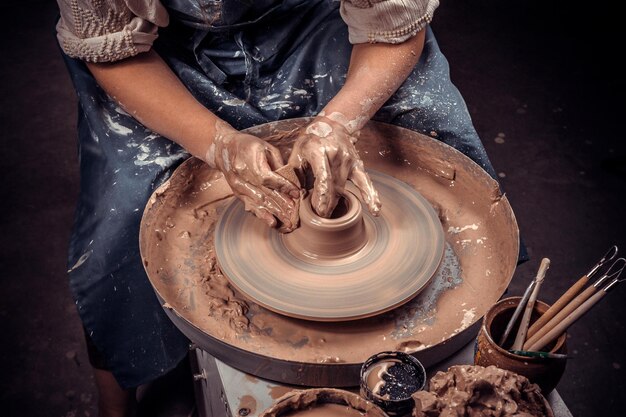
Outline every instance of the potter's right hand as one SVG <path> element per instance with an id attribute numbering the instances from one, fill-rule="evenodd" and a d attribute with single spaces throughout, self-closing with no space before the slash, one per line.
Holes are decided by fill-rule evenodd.
<path id="1" fill-rule="evenodd" d="M 279 220 L 281 232 L 291 231 L 297 227 L 300 191 L 298 187 L 273 171 L 283 166 L 283 161 L 278 149 L 257 137 L 237 131 L 225 122 L 218 122 L 215 138 L 208 151 L 205 160 L 209 165 L 222 171 L 234 194 L 243 201 L 246 210 L 252 212 L 271 227 L 276 227 Z"/>
<path id="2" fill-rule="evenodd" d="M 330 217 L 344 191 L 347 181 L 350 180 L 359 190 L 363 199 L 372 215 L 376 216 L 380 213 L 381 204 L 378 194 L 367 172 L 355 146 L 357 139 L 355 133 L 350 133 L 345 125 L 333 119 L 319 116 L 299 132 L 291 153 L 288 164 L 298 172 L 304 185 L 306 176 L 305 171 L 310 168 L 315 179 L 311 199 L 312 208 L 320 216 L 326 218 Z"/>

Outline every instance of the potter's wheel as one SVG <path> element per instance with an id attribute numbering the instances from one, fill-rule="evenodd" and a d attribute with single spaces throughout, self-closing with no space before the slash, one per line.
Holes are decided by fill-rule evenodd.
<path id="1" fill-rule="evenodd" d="M 257 303 L 273 311 L 293 317 L 323 321 L 351 320 L 376 315 L 399 306 L 414 296 L 428 284 L 439 265 L 444 252 L 444 239 L 441 224 L 432 206 L 413 188 L 391 176 L 370 170 L 370 176 L 379 194 L 383 207 L 379 217 L 372 217 L 356 197 L 356 187 L 346 192 L 344 214 L 336 218 L 326 219 L 316 216 L 307 197 L 301 204 L 301 227 L 288 234 L 281 234 L 245 211 L 241 202 L 235 199 L 225 210 L 218 220 L 215 232 L 215 249 L 220 268 L 236 288 Z"/>
<path id="2" fill-rule="evenodd" d="M 515 269 L 519 246 L 518 230 L 511 207 L 495 181 L 475 163 L 454 149 L 436 140 L 402 128 L 371 122 L 362 130 L 357 149 L 369 170 L 392 176 L 421 194 L 435 210 L 444 234 L 445 248 L 442 262 L 429 283 L 414 297 L 402 305 L 372 317 L 336 322 L 303 320 L 279 314 L 248 299 L 228 281 L 218 266 L 214 239 L 218 219 L 235 200 L 221 173 L 194 158 L 185 161 L 152 196 L 144 211 L 140 234 L 140 249 L 148 277 L 170 318 L 195 344 L 227 364 L 248 373 L 278 382 L 314 386 L 357 386 L 360 366 L 370 355 L 387 350 L 398 350 L 410 353 L 427 366 L 443 360 L 474 338 L 484 312 L 505 292 Z M 304 126 L 308 119 L 295 119 L 270 123 L 248 131 L 263 138 Z M 285 157 L 289 154 L 292 142 L 275 142 Z"/>

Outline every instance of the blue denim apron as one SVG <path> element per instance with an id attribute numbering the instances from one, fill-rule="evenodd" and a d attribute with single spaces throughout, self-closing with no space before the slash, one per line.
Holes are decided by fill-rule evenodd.
<path id="1" fill-rule="evenodd" d="M 149 197 L 189 155 L 175 143 L 150 131 L 126 113 L 102 91 L 81 61 L 65 57 L 79 100 L 78 130 L 81 186 L 68 260 L 70 283 L 83 324 L 120 384 L 125 387 L 138 386 L 172 369 L 187 354 L 188 342 L 165 315 L 144 272 L 139 253 L 138 234 L 142 211 Z M 162 30 L 154 47 L 197 99 L 220 117 L 239 129 L 277 120 L 316 115 L 344 84 L 351 51 L 346 27 L 338 12 L 339 2 L 327 0 L 232 0 L 216 1 L 162 0 L 170 13 L 170 26 Z M 494 177 L 494 171 L 472 124 L 464 101 L 450 80 L 447 62 L 428 27 L 424 51 L 413 73 L 373 118 L 433 136 L 465 153 Z"/>

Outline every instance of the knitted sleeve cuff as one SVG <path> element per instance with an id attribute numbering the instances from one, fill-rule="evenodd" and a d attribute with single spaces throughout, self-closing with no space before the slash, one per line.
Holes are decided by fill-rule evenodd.
<path id="1" fill-rule="evenodd" d="M 439 4 L 439 0 L 342 0 L 340 10 L 342 17 L 348 26 L 349 32 L 349 39 L 352 44 L 367 43 L 402 43 L 423 29 L 432 20 L 434 12 Z"/>
<path id="2" fill-rule="evenodd" d="M 158 27 L 168 25 L 168 13 L 158 1 L 118 0 L 102 0 L 98 1 L 80 0 L 59 0 L 61 18 L 57 25 L 57 37 L 62 48 L 67 55 L 89 62 L 112 62 L 136 55 L 149 50 L 157 36 Z"/>

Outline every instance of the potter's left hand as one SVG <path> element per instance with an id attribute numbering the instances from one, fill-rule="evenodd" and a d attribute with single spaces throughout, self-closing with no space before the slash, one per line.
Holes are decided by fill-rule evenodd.
<path id="1" fill-rule="evenodd" d="M 310 124 L 300 134 L 295 143 L 288 162 L 299 174 L 302 179 L 304 175 L 304 170 L 310 167 L 315 178 L 311 202 L 314 211 L 319 215 L 326 218 L 330 217 L 338 202 L 340 194 L 344 192 L 346 181 L 350 179 L 359 190 L 363 200 L 373 215 L 378 215 L 381 205 L 378 195 L 367 173 L 355 147 L 357 135 L 351 134 L 343 124 L 325 117 L 318 117 Z"/>

